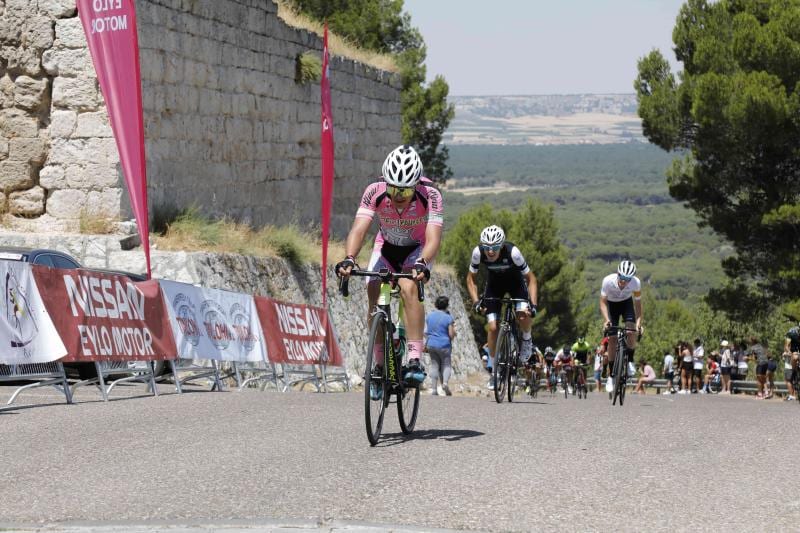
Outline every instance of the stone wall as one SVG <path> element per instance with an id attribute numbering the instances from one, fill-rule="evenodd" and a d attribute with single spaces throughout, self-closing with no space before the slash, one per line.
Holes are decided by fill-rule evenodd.
<path id="1" fill-rule="evenodd" d="M 296 55 L 309 51 L 321 52 L 321 37 L 286 25 L 278 16 L 273 0 L 137 0 L 150 216 L 196 204 L 204 214 L 230 217 L 256 226 L 294 222 L 304 225 L 319 220 L 319 180 L 320 92 L 318 82 L 302 85 L 295 82 Z M 11 214 L 35 219 L 32 228 L 72 230 L 84 212 L 93 216 L 130 217 L 116 148 L 74 0 L 0 0 L 0 200 Z M 340 236 L 349 225 L 364 185 L 379 173 L 384 154 L 400 142 L 399 80 L 390 74 L 350 60 L 334 57 L 331 62 L 332 96 L 336 146 L 336 176 L 333 227 Z"/>
<path id="2" fill-rule="evenodd" d="M 260 258 L 229 254 L 167 252 L 155 250 L 152 255 L 153 277 L 246 293 L 268 296 L 293 302 L 321 305 L 321 273 L 318 265 L 294 266 L 279 258 Z M 121 251 L 119 240 L 111 237 L 65 236 L 38 234 L 0 234 L 0 241 L 5 245 L 56 249 L 70 254 L 86 266 L 140 272 L 144 271 L 144 259 L 141 251 Z M 349 372 L 357 376 L 363 371 L 367 338 L 367 300 L 364 281 L 356 278 L 351 283 L 351 295 L 347 300 L 338 295 L 336 279 L 331 268 L 328 272 L 328 298 L 330 310 Z M 450 297 L 450 312 L 454 316 L 457 333 L 453 348 L 453 369 L 457 379 L 482 369 L 476 344 L 459 290 L 459 283 L 455 276 L 446 272 L 434 271 L 431 282 L 426 285 L 426 310 L 430 311 L 437 296 L 446 295 Z"/>

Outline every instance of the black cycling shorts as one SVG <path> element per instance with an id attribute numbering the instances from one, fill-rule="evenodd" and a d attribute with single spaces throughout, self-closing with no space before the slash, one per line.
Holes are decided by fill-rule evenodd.
<path id="1" fill-rule="evenodd" d="M 633 299 L 632 297 L 622 301 L 618 302 L 607 301 L 607 305 L 608 313 L 612 326 L 618 326 L 620 317 L 624 318 L 624 322 L 630 322 L 632 323 L 636 321 L 635 309 L 634 306 Z"/>
<path id="2" fill-rule="evenodd" d="M 510 298 L 528 300 L 528 293 L 526 284 L 523 282 L 517 283 L 513 282 L 509 283 L 503 283 L 496 282 L 487 284 L 486 289 L 484 293 L 484 297 L 489 298 L 501 298 L 508 294 Z M 501 303 L 498 301 L 488 301 L 485 304 L 487 314 L 495 314 L 499 316 L 501 309 Z"/>

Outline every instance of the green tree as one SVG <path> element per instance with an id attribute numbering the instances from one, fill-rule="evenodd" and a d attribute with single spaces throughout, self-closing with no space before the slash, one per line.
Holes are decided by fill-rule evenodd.
<path id="1" fill-rule="evenodd" d="M 560 242 L 552 206 L 546 206 L 536 200 L 529 200 L 517 211 L 495 210 L 487 204 L 476 207 L 461 215 L 453 227 L 449 230 L 441 251 L 442 260 L 453 266 L 459 279 L 465 279 L 472 251 L 478 243 L 481 230 L 488 225 L 496 224 L 504 229 L 508 241 L 513 242 L 522 252 L 538 281 L 539 297 L 539 312 L 534 322 L 534 339 L 541 346 L 572 342 L 580 334 L 586 334 L 586 319 L 580 308 L 585 290 L 581 282 L 582 262 L 570 263 L 567 250 Z M 485 319 L 475 316 L 472 322 L 478 339 L 486 338 L 483 326 Z M 478 284 L 480 291 L 485 285 L 485 274 L 482 268 L 479 272 Z"/>
<path id="2" fill-rule="evenodd" d="M 677 81 L 664 57 L 657 50 L 638 61 L 639 74 L 635 82 L 644 132 L 649 140 L 666 150 L 680 152 L 668 172 L 669 193 L 696 211 L 702 223 L 731 241 L 736 253 L 721 263 L 729 279 L 727 286 L 710 291 L 709 303 L 739 319 L 753 312 L 767 312 L 772 304 L 800 298 L 800 142 L 800 0 L 689 0 L 680 10 L 673 33 L 676 58 L 684 65 Z"/>
<path id="3" fill-rule="evenodd" d="M 403 12 L 403 0 L 292 0 L 293 4 L 302 12 L 320 21 L 327 21 L 332 31 L 366 49 L 382 53 L 395 54 L 402 81 L 401 100 L 402 118 L 401 135 L 403 142 L 413 145 L 419 152 L 427 176 L 437 182 L 443 182 L 453 175 L 447 164 L 448 148 L 442 144 L 442 137 L 455 113 L 453 105 L 446 102 L 450 87 L 442 76 L 437 76 L 429 85 L 425 86 L 426 70 L 424 65 L 426 50 L 422 36 L 411 24 L 410 16 Z"/>

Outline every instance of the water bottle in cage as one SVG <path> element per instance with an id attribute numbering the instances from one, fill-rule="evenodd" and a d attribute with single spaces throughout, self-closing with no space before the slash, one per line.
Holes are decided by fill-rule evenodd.
<path id="1" fill-rule="evenodd" d="M 405 328 L 403 324 L 401 324 L 394 326 L 393 337 L 394 348 L 396 353 L 402 356 L 405 355 L 406 347 L 406 337 Z"/>

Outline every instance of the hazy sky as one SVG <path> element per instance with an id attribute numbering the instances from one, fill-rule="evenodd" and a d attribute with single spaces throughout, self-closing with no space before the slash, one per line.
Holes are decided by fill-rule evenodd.
<path id="1" fill-rule="evenodd" d="M 654 48 L 660 49 L 676 68 L 671 37 L 681 0 L 404 0 L 405 9 L 411 16 L 412 24 L 422 32 L 428 51 L 426 65 L 429 80 L 439 73 L 447 79 L 451 95 L 558 94 L 585 93 L 632 93 L 637 60 Z"/>

